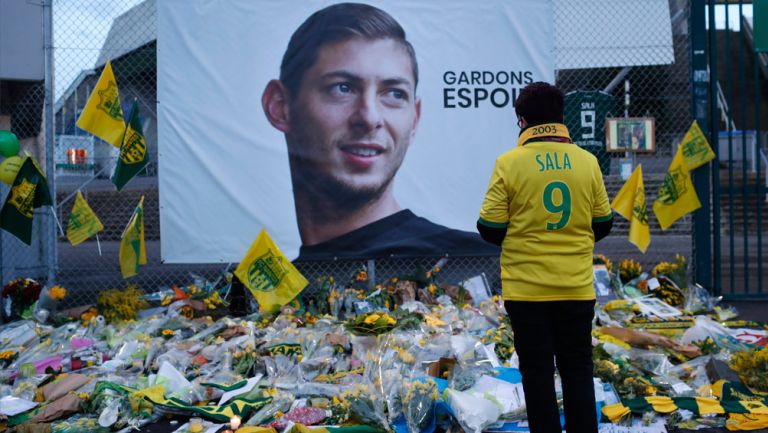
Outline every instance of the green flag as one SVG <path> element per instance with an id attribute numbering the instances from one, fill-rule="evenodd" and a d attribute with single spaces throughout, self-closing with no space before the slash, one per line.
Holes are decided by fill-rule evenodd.
<path id="1" fill-rule="evenodd" d="M 146 143 L 139 115 L 138 103 L 134 100 L 131 111 L 131 115 L 124 134 L 119 156 L 112 180 L 119 191 L 148 164 L 148 159 Z"/>
<path id="2" fill-rule="evenodd" d="M 42 206 L 52 205 L 52 201 L 46 178 L 31 157 L 26 157 L 15 178 L 5 202 L 0 212 L 0 228 L 4 229 L 12 234 L 28 245 L 31 245 L 33 210 Z"/>

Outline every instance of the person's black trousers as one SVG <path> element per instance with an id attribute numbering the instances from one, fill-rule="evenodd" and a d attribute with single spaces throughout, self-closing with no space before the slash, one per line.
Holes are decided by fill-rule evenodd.
<path id="1" fill-rule="evenodd" d="M 597 423 L 595 403 L 591 338 L 591 329 L 595 300 L 589 301 L 553 301 L 537 302 L 505 301 L 505 308 L 511 321 L 514 338 L 514 347 L 518 354 L 529 423 L 531 433 L 560 433 L 561 428 L 554 383 L 554 367 L 555 361 L 562 380 L 566 433 L 597 433 Z"/>

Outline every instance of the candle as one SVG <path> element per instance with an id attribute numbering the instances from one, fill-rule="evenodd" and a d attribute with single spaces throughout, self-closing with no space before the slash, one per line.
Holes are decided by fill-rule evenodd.
<path id="1" fill-rule="evenodd" d="M 230 428 L 234 431 L 236 431 L 239 427 L 241 423 L 241 418 L 237 416 L 233 416 L 230 420 Z"/>
<path id="2" fill-rule="evenodd" d="M 201 433 L 203 430 L 203 426 L 202 419 L 200 418 L 191 418 L 189 422 L 189 433 Z"/>

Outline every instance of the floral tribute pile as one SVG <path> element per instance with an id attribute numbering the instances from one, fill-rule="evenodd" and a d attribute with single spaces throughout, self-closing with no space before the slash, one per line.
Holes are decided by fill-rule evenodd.
<path id="1" fill-rule="evenodd" d="M 241 311 L 232 296 L 236 282 L 229 276 L 214 283 L 195 278 L 193 283 L 146 292 L 136 286 L 101 291 L 92 304 L 64 310 L 58 304 L 68 293 L 60 286 L 44 287 L 30 279 L 9 281 L 3 289 L 4 316 L 14 319 L 0 326 L 0 431 L 92 432 L 131 431 L 173 417 L 179 432 L 227 431 L 304 433 L 308 431 L 432 433 L 437 430 L 490 431 L 525 431 L 526 408 L 511 328 L 500 297 L 473 285 L 444 281 L 438 266 L 373 282 L 363 267 L 349 276 L 324 276 L 276 314 L 255 313 L 235 318 L 230 311 Z M 719 307 L 719 299 L 687 280 L 687 264 L 682 256 L 673 263 L 660 263 L 647 272 L 631 258 L 614 263 L 602 256 L 594 257 L 597 300 L 593 334 L 596 400 L 595 416 L 616 431 L 632 431 L 642 425 L 650 429 L 720 427 L 754 430 L 768 424 L 768 361 L 766 330 L 759 323 L 737 320 L 735 309 Z"/>

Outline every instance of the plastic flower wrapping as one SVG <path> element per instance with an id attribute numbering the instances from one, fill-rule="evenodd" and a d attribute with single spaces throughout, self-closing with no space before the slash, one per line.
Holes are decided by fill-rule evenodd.
<path id="1" fill-rule="evenodd" d="M 32 313 L 45 308 L 47 316 L 36 314 L 0 325 L 0 426 L 13 431 L 40 424 L 57 432 L 99 432 L 136 430 L 168 418 L 179 419 L 177 432 L 191 431 L 187 419 L 196 417 L 195 428 L 225 428 L 233 417 L 242 420 L 241 427 L 305 433 L 307 428 L 350 429 L 362 427 L 378 431 L 423 432 L 461 428 L 465 431 L 520 431 L 525 425 L 526 410 L 512 331 L 500 297 L 443 278 L 443 268 L 450 265 L 444 259 L 436 265 L 376 281 L 365 268 L 354 269 L 350 275 L 324 276 L 275 313 L 235 316 L 231 312 L 246 309 L 232 300 L 230 274 L 211 282 L 193 275 L 190 283 L 149 291 L 135 286 L 102 291 L 93 304 L 62 309 L 68 290 L 60 286 L 36 288 L 34 280 L 15 280 L 6 286 L 7 299 L 19 290 L 37 290 L 35 301 L 20 306 Z M 762 347 L 768 342 L 763 324 L 739 320 L 735 309 L 719 307 L 720 299 L 688 281 L 686 259 L 660 263 L 645 274 L 637 261 L 595 257 L 595 263 L 609 267 L 611 296 L 596 303 L 593 333 L 596 412 L 604 423 L 618 423 L 627 428 L 663 419 L 669 427 L 699 428 L 730 423 L 748 429 L 745 419 L 763 416 L 748 406 L 734 403 L 738 396 L 765 403 L 768 354 Z M 3 300 L 6 309 L 13 305 L 13 298 Z"/>

